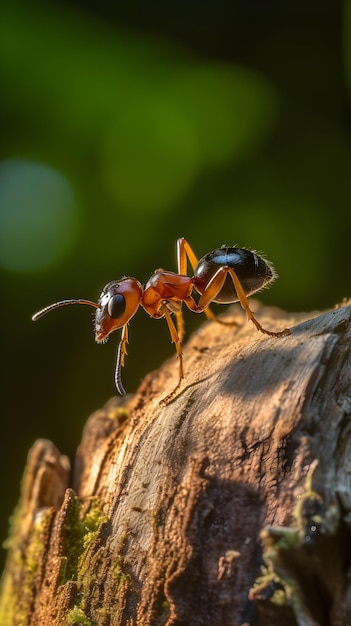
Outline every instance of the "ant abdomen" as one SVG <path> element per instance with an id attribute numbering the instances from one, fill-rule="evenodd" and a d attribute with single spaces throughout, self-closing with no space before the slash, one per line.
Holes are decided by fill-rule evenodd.
<path id="1" fill-rule="evenodd" d="M 239 279 L 244 292 L 247 296 L 258 291 L 264 287 L 276 277 L 273 266 L 256 253 L 247 249 L 232 247 L 222 247 L 211 252 L 201 258 L 194 272 L 194 286 L 199 293 L 202 294 L 215 274 L 222 268 L 229 267 L 233 269 Z M 223 287 L 212 301 L 216 303 L 225 304 L 233 303 L 240 300 L 237 293 L 231 276 L 227 274 Z"/>

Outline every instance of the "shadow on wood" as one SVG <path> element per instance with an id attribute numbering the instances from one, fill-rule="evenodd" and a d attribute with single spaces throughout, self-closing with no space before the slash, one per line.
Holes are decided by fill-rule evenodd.
<path id="1" fill-rule="evenodd" d="M 259 321 L 272 331 L 291 326 L 292 335 L 279 338 L 261 336 L 231 308 L 224 317 L 239 321 L 236 329 L 207 321 L 184 346 L 185 382 L 174 402 L 162 408 L 157 404 L 176 380 L 177 369 L 174 357 L 146 378 L 136 395 L 123 400 L 114 398 L 89 418 L 69 477 L 68 462 L 49 441 L 37 441 L 29 455 L 20 500 L 8 543 L 9 555 L 2 583 L 0 622 L 2 626 L 81 624 L 85 626 L 281 626 L 339 626 L 351 622 L 351 586 L 350 582 L 351 516 L 351 307 L 346 305 L 324 314 L 289 315 L 275 309 L 259 308 Z"/>

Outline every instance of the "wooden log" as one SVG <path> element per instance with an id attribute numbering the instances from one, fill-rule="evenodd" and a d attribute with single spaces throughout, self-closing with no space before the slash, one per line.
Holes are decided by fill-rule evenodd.
<path id="1" fill-rule="evenodd" d="M 185 380 L 179 395 L 165 408 L 157 404 L 177 380 L 175 357 L 146 377 L 136 396 L 112 400 L 89 418 L 69 476 L 68 461 L 49 441 L 38 441 L 29 454 L 21 495 L 8 543 L 9 553 L 1 588 L 0 619 L 1 626 L 53 625 L 114 626 L 341 626 L 351 622 L 350 550 L 351 546 L 351 302 L 323 314 L 287 314 L 275 309 L 260 307 L 257 302 L 253 305 L 263 326 L 270 329 L 293 328 L 290 336 L 277 338 L 260 335 L 233 307 L 224 317 L 238 322 L 237 329 L 207 321 L 184 346 Z"/>

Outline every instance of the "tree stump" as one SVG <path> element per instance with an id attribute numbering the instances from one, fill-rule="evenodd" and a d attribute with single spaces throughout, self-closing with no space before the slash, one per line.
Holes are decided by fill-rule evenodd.
<path id="1" fill-rule="evenodd" d="M 291 326 L 292 334 L 278 338 L 262 336 L 231 307 L 224 318 L 238 321 L 237 329 L 206 321 L 184 346 L 185 382 L 173 403 L 161 408 L 158 403 L 177 380 L 177 366 L 175 356 L 146 378 L 135 396 L 112 400 L 88 419 L 70 477 L 68 460 L 50 442 L 41 440 L 30 451 L 20 499 L 8 542 L 9 554 L 2 583 L 0 618 L 1 626 L 60 626 L 74 624 L 86 626 L 343 626 L 351 623 L 351 341 L 351 302 L 323 314 L 287 314 L 272 308 L 262 308 L 257 302 L 253 305 L 263 326 L 274 331 Z"/>

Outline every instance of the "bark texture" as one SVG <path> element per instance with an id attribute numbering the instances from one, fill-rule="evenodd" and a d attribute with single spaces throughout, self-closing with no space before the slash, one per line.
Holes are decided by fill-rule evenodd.
<path id="1" fill-rule="evenodd" d="M 63 626 L 74 623 L 89 626 L 343 626 L 351 623 L 351 308 L 350 303 L 323 314 L 291 315 L 254 305 L 259 320 L 267 329 L 293 328 L 290 336 L 275 338 L 261 335 L 231 308 L 225 318 L 238 320 L 237 329 L 207 321 L 184 346 L 185 382 L 174 402 L 162 408 L 158 404 L 176 382 L 177 365 L 174 357 L 156 372 L 147 376 L 136 395 L 123 400 L 114 398 L 88 419 L 70 477 L 68 462 L 49 441 L 38 441 L 30 452 L 19 503 L 8 543 L 8 560 L 2 583 L 0 618 L 1 626 Z"/>

